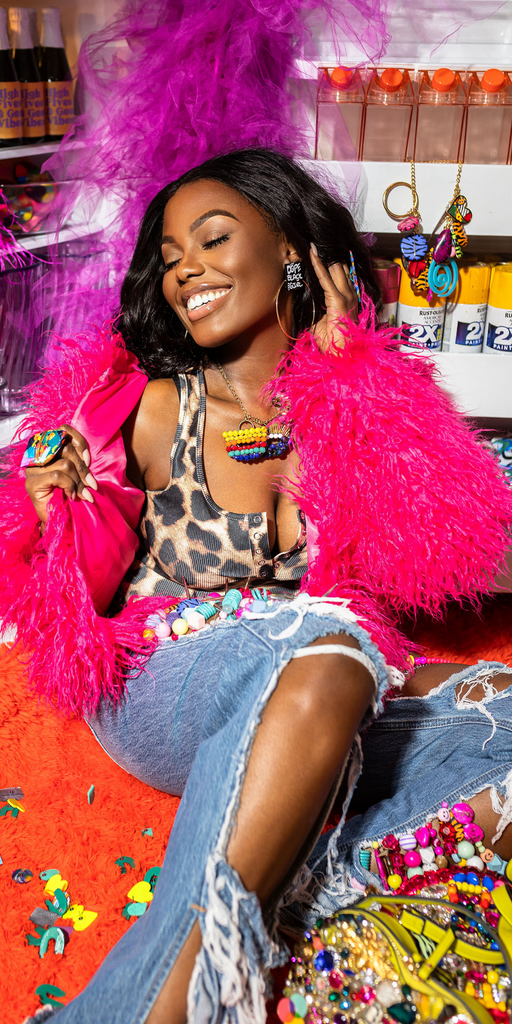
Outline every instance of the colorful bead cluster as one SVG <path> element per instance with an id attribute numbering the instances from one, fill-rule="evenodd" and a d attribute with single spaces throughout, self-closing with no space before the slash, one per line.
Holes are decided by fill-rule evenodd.
<path id="1" fill-rule="evenodd" d="M 226 445 L 226 450 L 229 456 L 237 461 L 251 461 L 262 457 L 267 458 L 276 457 L 287 453 L 290 446 L 290 439 L 285 429 L 277 423 L 268 426 L 260 426 L 222 432 Z"/>
<path id="2" fill-rule="evenodd" d="M 436 967 L 445 987 L 476 999 L 483 1005 L 496 1024 L 509 1024 L 510 978 L 505 969 L 496 933 L 503 934 L 499 924 L 503 913 L 506 930 L 512 922 L 512 902 L 506 891 L 504 875 L 512 880 L 512 860 L 508 865 L 482 843 L 484 832 L 474 821 L 474 812 L 468 804 L 460 802 L 449 808 L 446 802 L 438 810 L 437 818 L 412 833 L 396 836 L 391 834 L 359 851 L 362 866 L 378 875 L 389 897 L 381 896 L 386 914 L 399 916 L 408 900 L 416 898 L 415 910 L 452 932 L 466 953 L 449 948 Z M 318 919 L 315 931 L 306 934 L 291 960 L 291 970 L 277 1012 L 283 1024 L 305 1020 L 307 1024 L 356 1024 L 359 1020 L 372 1024 L 413 1024 L 413 1020 L 444 1023 L 460 1019 L 455 1007 L 436 999 L 409 985 L 401 986 L 395 963 L 388 953 L 388 941 L 354 908 L 355 916 L 346 920 L 350 907 L 331 920 Z M 433 951 L 421 934 L 413 935 L 419 950 L 409 965 L 409 971 L 422 979 L 421 964 Z M 375 906 L 379 906 L 377 886 L 370 885 L 367 891 L 375 894 Z M 436 902 L 436 908 L 420 901 L 420 897 Z M 392 895 L 393 903 L 384 904 Z M 473 945 L 475 953 L 466 951 Z"/>
<path id="3" fill-rule="evenodd" d="M 468 242 L 465 227 L 472 219 L 472 214 L 463 195 L 457 194 L 447 212 L 444 227 L 430 249 L 425 237 L 420 231 L 420 220 L 417 214 L 408 214 L 397 226 L 403 236 L 400 245 L 403 266 L 410 276 L 414 290 L 418 292 L 427 292 L 428 301 L 432 300 L 432 293 L 444 296 L 450 295 L 457 283 L 458 271 L 455 259 L 460 259 Z"/>
<path id="4" fill-rule="evenodd" d="M 170 637 L 173 641 L 190 632 L 201 630 L 212 617 L 218 614 L 219 620 L 233 620 L 242 616 L 245 610 L 257 612 L 266 611 L 267 607 L 276 603 L 270 592 L 265 588 L 246 589 L 231 589 L 223 596 L 216 592 L 210 593 L 206 601 L 196 598 L 177 599 L 164 608 L 150 614 L 146 619 L 143 634 L 144 639 L 166 639 Z"/>
<path id="5" fill-rule="evenodd" d="M 372 870 L 372 856 L 378 873 L 386 889 L 402 894 L 414 894 L 423 884 L 423 877 L 438 872 L 449 872 L 438 879 L 436 875 L 432 882 L 440 880 L 444 884 L 452 880 L 462 867 L 466 867 L 474 878 L 473 884 L 482 884 L 477 873 L 491 871 L 503 874 L 507 864 L 496 854 L 482 843 L 484 832 L 474 821 L 474 812 L 467 803 L 457 803 L 450 810 L 445 802 L 438 810 L 436 824 L 429 822 L 423 827 L 410 834 L 385 836 L 381 843 L 375 842 L 369 847 L 360 851 L 360 860 L 363 867 Z M 485 875 L 483 885 L 491 890 L 494 886 L 489 876 Z"/>

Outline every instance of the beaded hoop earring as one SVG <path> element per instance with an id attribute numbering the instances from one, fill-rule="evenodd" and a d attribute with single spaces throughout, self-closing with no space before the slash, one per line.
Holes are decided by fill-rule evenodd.
<path id="1" fill-rule="evenodd" d="M 289 335 L 283 328 L 279 314 L 279 310 L 278 306 L 280 294 L 284 284 L 287 282 L 283 280 L 277 293 L 275 303 L 277 321 L 282 333 L 290 340 L 295 341 L 298 339 Z M 316 307 L 312 290 L 304 279 L 303 283 L 310 293 L 313 307 L 313 311 L 312 320 L 308 330 L 312 330 L 316 319 Z"/>

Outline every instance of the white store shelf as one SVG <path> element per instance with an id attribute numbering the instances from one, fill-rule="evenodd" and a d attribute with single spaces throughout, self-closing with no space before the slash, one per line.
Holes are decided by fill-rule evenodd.
<path id="1" fill-rule="evenodd" d="M 359 231 L 396 232 L 396 223 L 389 218 L 384 209 L 381 198 L 389 185 L 398 181 L 410 182 L 410 163 L 376 162 L 347 162 L 303 160 L 306 169 L 314 176 L 316 168 L 320 175 L 328 174 L 340 188 L 342 195 L 351 196 Z M 464 164 L 460 187 L 473 214 L 473 218 L 467 229 L 469 238 L 473 235 L 497 236 L 512 235 L 512 205 L 510 201 L 512 186 L 512 166 Z M 426 233 L 432 231 L 452 197 L 457 173 L 457 164 L 440 164 L 416 163 L 416 181 L 423 227 Z M 392 211 L 399 213 L 408 211 L 412 206 L 410 189 L 398 188 L 389 196 L 389 206 Z"/>
<path id="2" fill-rule="evenodd" d="M 460 411 L 468 416 L 512 420 L 512 353 L 499 355 L 481 353 L 467 354 L 449 352 L 429 353 L 435 363 L 442 377 L 442 383 L 454 397 Z"/>
<path id="3" fill-rule="evenodd" d="M 25 144 L 12 147 L 0 147 L 0 161 L 9 159 L 39 155 L 50 155 L 57 151 L 60 143 L 49 142 L 36 145 Z"/>

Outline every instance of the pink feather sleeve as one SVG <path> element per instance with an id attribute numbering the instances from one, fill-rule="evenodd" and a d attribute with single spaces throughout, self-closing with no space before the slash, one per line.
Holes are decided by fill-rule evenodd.
<path id="1" fill-rule="evenodd" d="M 426 357 L 401 352 L 393 329 L 376 329 L 373 306 L 366 302 L 358 325 L 349 320 L 339 321 L 345 344 L 320 353 L 313 337 L 305 332 L 282 363 L 271 387 L 290 403 L 294 445 L 300 464 L 298 479 L 288 485 L 314 528 L 314 556 L 305 585 L 309 592 L 319 594 L 336 585 L 340 593 L 346 583 L 373 597 L 384 608 L 400 613 L 423 609 L 437 616 L 448 600 L 478 600 L 478 595 L 491 589 L 492 580 L 503 567 L 512 524 L 512 490 L 492 455 L 478 440 L 477 434 L 456 410 L 451 399 L 438 384 L 435 367 Z"/>
<path id="2" fill-rule="evenodd" d="M 60 491 L 54 492 L 44 537 L 40 540 L 38 519 L 24 488 L 24 474 L 19 467 L 25 443 L 19 442 L 9 452 L 10 473 L 0 482 L 0 549 L 4 581 L 0 592 L 0 622 L 3 628 L 13 627 L 35 691 L 53 701 L 63 712 L 82 715 L 95 709 L 102 697 L 115 702 L 123 692 L 126 673 L 143 665 L 156 645 L 142 636 L 148 611 L 162 604 L 161 598 L 130 602 L 119 615 L 109 618 L 97 612 L 105 611 L 137 548 L 136 528 L 144 497 L 126 478 L 126 462 L 120 428 L 143 392 L 147 379 L 117 339 L 107 331 L 95 337 L 66 342 L 67 361 L 49 371 L 31 392 L 32 411 L 22 426 L 23 434 L 71 421 L 85 436 L 91 448 L 93 470 L 99 485 L 94 505 L 68 501 Z"/>

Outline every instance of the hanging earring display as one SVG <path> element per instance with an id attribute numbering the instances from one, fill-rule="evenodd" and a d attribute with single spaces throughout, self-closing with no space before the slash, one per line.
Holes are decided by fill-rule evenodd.
<path id="1" fill-rule="evenodd" d="M 427 292 L 427 299 L 431 300 L 434 293 L 444 298 L 452 293 L 456 286 L 458 278 L 458 270 L 456 259 L 460 259 L 467 244 L 467 235 L 464 227 L 472 220 L 472 214 L 468 207 L 466 198 L 459 191 L 463 163 L 459 163 L 452 201 L 446 209 L 433 234 L 441 227 L 439 235 L 428 242 L 421 230 L 418 195 L 416 185 L 415 163 L 411 159 L 411 183 L 397 182 L 387 188 L 383 197 L 383 205 L 389 217 L 399 222 L 397 226 L 403 236 L 400 245 L 403 267 L 410 276 L 413 290 L 417 293 Z M 412 189 L 413 207 L 402 217 L 391 212 L 388 205 L 389 193 L 399 185 Z"/>
<path id="2" fill-rule="evenodd" d="M 266 422 L 255 416 L 251 417 L 233 387 L 221 365 L 216 362 L 215 366 L 223 378 L 228 388 L 244 414 L 244 419 L 240 422 L 238 430 L 225 431 L 222 435 L 225 443 L 228 456 L 236 461 L 248 462 L 263 458 L 267 459 L 286 455 L 290 448 L 291 424 L 280 423 L 275 412 Z M 280 408 L 280 400 L 276 397 L 272 403 L 275 407 Z"/>

